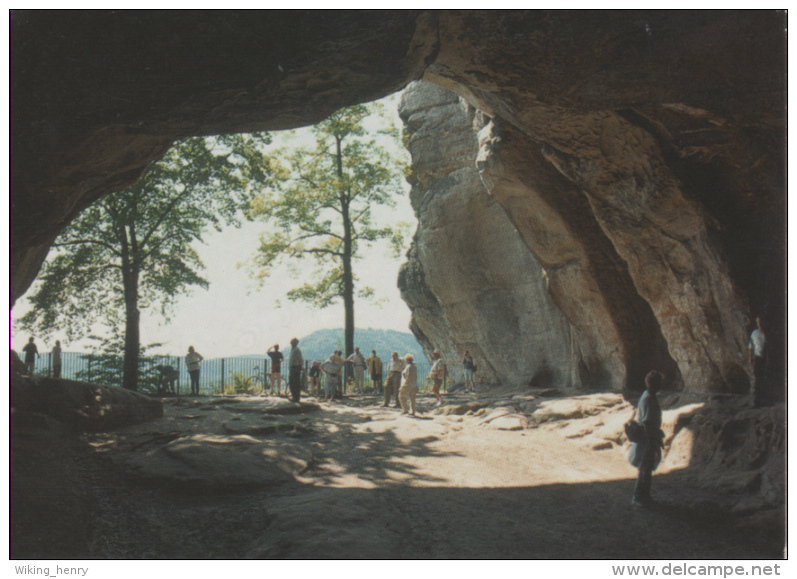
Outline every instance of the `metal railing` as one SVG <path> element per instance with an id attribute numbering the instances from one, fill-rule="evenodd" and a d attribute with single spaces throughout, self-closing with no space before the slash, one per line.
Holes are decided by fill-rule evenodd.
<path id="1" fill-rule="evenodd" d="M 252 357 L 205 358 L 200 364 L 199 393 L 205 395 L 259 394 L 273 391 L 286 395 L 288 388 L 288 374 L 287 359 L 282 362 L 278 383 L 272 389 L 271 360 L 265 357 Z M 122 385 L 123 356 L 70 353 L 63 351 L 60 378 L 112 385 Z M 187 395 L 191 393 L 190 378 L 183 356 L 140 356 L 139 361 L 139 391 L 148 394 L 157 394 L 163 373 L 158 367 L 170 367 L 178 374 L 174 383 L 175 395 Z M 54 377 L 53 356 L 51 352 L 37 356 L 34 366 L 34 376 Z M 424 361 L 416 362 L 418 370 L 418 385 L 421 392 L 429 391 L 432 387 L 426 379 L 431 366 Z M 344 369 L 343 394 L 354 393 L 354 379 L 352 370 L 347 365 Z M 364 376 L 363 390 L 367 393 L 375 391 L 375 386 L 367 370 Z M 303 383 L 307 385 L 307 377 L 311 363 L 308 359 L 304 365 Z M 386 364 L 384 361 L 382 391 L 387 377 Z M 323 371 L 320 382 L 323 388 Z"/>

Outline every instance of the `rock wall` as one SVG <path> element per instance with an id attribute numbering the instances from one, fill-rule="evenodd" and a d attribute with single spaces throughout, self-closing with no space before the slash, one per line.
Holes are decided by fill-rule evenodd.
<path id="1" fill-rule="evenodd" d="M 549 299 L 540 266 L 528 250 L 504 211 L 488 194 L 480 179 L 475 163 L 479 145 L 472 125 L 479 115 L 455 94 L 427 83 L 413 83 L 403 94 L 399 109 L 406 126 L 406 142 L 412 155 L 411 198 L 419 223 L 409 255 L 399 274 L 399 285 L 403 297 L 413 312 L 411 328 L 426 349 L 439 348 L 448 364 L 449 375 L 458 380 L 464 379 L 460 362 L 466 350 L 474 356 L 480 380 L 516 384 L 570 384 L 574 365 L 570 325 Z"/>
<path id="2" fill-rule="evenodd" d="M 554 267 L 552 295 L 583 339 L 599 348 L 616 387 L 635 386 L 650 366 L 664 370 L 673 382 L 698 391 L 744 391 L 749 385 L 746 348 L 751 309 L 768 319 L 771 358 L 779 368 L 771 374 L 782 376 L 783 344 L 782 294 L 785 261 L 776 263 L 762 239 L 783 259 L 782 194 L 784 190 L 783 119 L 774 96 L 779 93 L 774 52 L 783 49 L 774 27 L 753 37 L 738 13 L 638 13 L 612 30 L 603 27 L 615 16 L 608 13 L 501 14 L 487 22 L 466 11 L 441 17 L 441 38 L 457 37 L 458 42 L 445 42 L 423 78 L 458 92 L 493 120 L 481 138 L 480 166 L 489 190 L 514 221 L 521 236 L 544 265 Z M 742 56 L 736 43 L 748 43 L 748 56 Z M 779 14 L 766 13 L 772 25 Z M 768 222 L 779 226 L 764 234 Z"/>
<path id="3" fill-rule="evenodd" d="M 30 285 L 59 230 L 92 201 L 130 184 L 177 139 L 190 135 L 291 128 L 316 122 L 340 107 L 381 97 L 421 78 L 454 91 L 482 113 L 479 139 L 461 150 L 475 157 L 491 203 L 503 210 L 511 233 L 498 236 L 496 227 L 469 226 L 474 235 L 487 235 L 490 243 L 462 246 L 486 263 L 496 260 L 488 247 L 527 247 L 513 256 L 512 267 L 529 271 L 528 279 L 487 266 L 468 292 L 442 289 L 446 262 L 429 262 L 434 235 L 421 232 L 414 253 L 420 260 L 403 274 L 425 282 L 406 285 L 405 293 L 418 299 L 414 329 L 451 354 L 471 346 L 497 379 L 520 383 L 537 375 L 532 366 L 546 364 L 569 384 L 635 388 L 648 367 L 658 367 L 687 389 L 740 391 L 747 388 L 746 343 L 752 317 L 761 313 L 767 328 L 772 376 L 785 376 L 785 169 L 786 19 L 784 11 L 440 11 L 223 12 L 13 11 L 10 20 L 10 304 Z M 554 353 L 525 351 L 529 328 L 550 333 L 554 344 L 569 344 Z M 546 299 L 560 310 L 548 319 L 532 321 L 530 302 L 550 311 L 536 296 L 547 283 Z M 452 203 L 447 219 L 473 210 L 456 193 L 430 196 Z M 465 315 L 499 319 L 506 334 L 496 336 L 482 320 L 464 328 Z M 436 178 L 476 182 L 451 160 L 451 170 L 435 169 Z M 446 312 L 421 328 L 421 306 Z M 500 212 L 484 202 L 485 217 Z M 517 341 L 521 355 L 506 354 Z"/>
<path id="4" fill-rule="evenodd" d="M 587 199 L 551 165 L 529 140 L 506 127 L 499 131 L 496 121 L 477 113 L 461 98 L 433 84 L 413 83 L 405 91 L 399 108 L 412 158 L 412 200 L 419 223 L 408 258 L 399 275 L 399 288 L 413 313 L 412 329 L 422 343 L 439 349 L 460 378 L 459 360 L 467 349 L 487 372 L 479 373 L 482 379 L 501 383 L 570 386 L 608 389 L 639 385 L 649 368 L 662 368 L 677 385 L 682 380 L 649 306 L 635 291 L 627 269 L 596 222 Z"/>

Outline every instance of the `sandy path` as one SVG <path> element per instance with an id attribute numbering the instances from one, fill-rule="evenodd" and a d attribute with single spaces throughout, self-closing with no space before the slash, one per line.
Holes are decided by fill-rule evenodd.
<path id="1" fill-rule="evenodd" d="M 108 433 L 84 435 L 74 451 L 82 472 L 79 492 L 87 500 L 89 521 L 85 551 L 73 554 L 80 558 L 547 558 L 749 558 L 778 556 L 750 543 L 684 474 L 676 471 L 654 477 L 654 493 L 662 502 L 654 510 L 638 510 L 629 503 L 636 471 L 626 463 L 624 450 L 615 444 L 598 451 L 588 437 L 571 435 L 583 427 L 579 421 L 559 421 L 521 430 L 491 429 L 479 415 L 434 415 L 427 399 L 422 400 L 420 417 L 401 416 L 397 410 L 380 408 L 376 397 L 360 397 L 329 405 L 307 399 L 307 413 L 274 416 L 265 411 L 287 403 L 273 399 L 167 399 L 164 419 Z M 589 419 L 598 426 L 628 410 L 623 406 Z M 472 400 L 463 396 L 447 396 L 449 406 Z"/>

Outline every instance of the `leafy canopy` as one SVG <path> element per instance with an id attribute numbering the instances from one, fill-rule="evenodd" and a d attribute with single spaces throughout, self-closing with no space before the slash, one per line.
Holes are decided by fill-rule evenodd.
<path id="1" fill-rule="evenodd" d="M 401 192 L 402 165 L 380 142 L 380 136 L 397 140 L 397 133 L 393 127 L 379 131 L 369 131 L 366 126 L 368 116 L 381 113 L 379 105 L 358 105 L 340 110 L 312 128 L 316 146 L 281 151 L 280 157 L 283 161 L 279 173 L 283 178 L 280 186 L 272 188 L 253 200 L 248 215 L 268 222 L 273 228 L 262 236 L 254 261 L 253 274 L 261 282 L 272 273 L 274 267 L 286 260 L 312 259 L 313 266 L 312 281 L 290 291 L 287 296 L 292 300 L 302 300 L 320 308 L 331 305 L 344 295 L 347 270 L 346 263 L 361 258 L 363 248 L 386 238 L 397 256 L 403 248 L 405 224 L 378 225 L 372 212 L 376 206 L 395 207 L 394 197 Z M 369 297 L 374 294 L 372 288 L 364 287 L 358 290 L 358 297 Z M 351 283 L 358 279 L 352 272 Z"/>
<path id="2" fill-rule="evenodd" d="M 224 223 L 238 225 L 242 208 L 247 209 L 256 188 L 269 183 L 278 169 L 262 149 L 271 141 L 268 134 L 189 138 L 175 144 L 162 159 L 153 164 L 136 184 L 125 190 L 109 194 L 86 209 L 63 230 L 44 266 L 30 301 L 32 309 L 20 320 L 24 328 L 45 335 L 61 330 L 69 341 L 88 334 L 97 322 L 116 330 L 124 323 L 126 301 L 139 309 L 159 307 L 162 315 L 167 319 L 176 298 L 195 286 L 207 288 L 208 282 L 199 273 L 204 267 L 193 245 L 212 227 L 219 231 Z"/>

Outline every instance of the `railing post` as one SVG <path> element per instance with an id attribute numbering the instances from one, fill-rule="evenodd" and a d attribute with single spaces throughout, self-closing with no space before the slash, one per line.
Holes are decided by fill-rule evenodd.
<path id="1" fill-rule="evenodd" d="M 224 388 L 225 366 L 225 359 L 221 357 L 221 393 L 223 396 L 225 392 Z"/>

